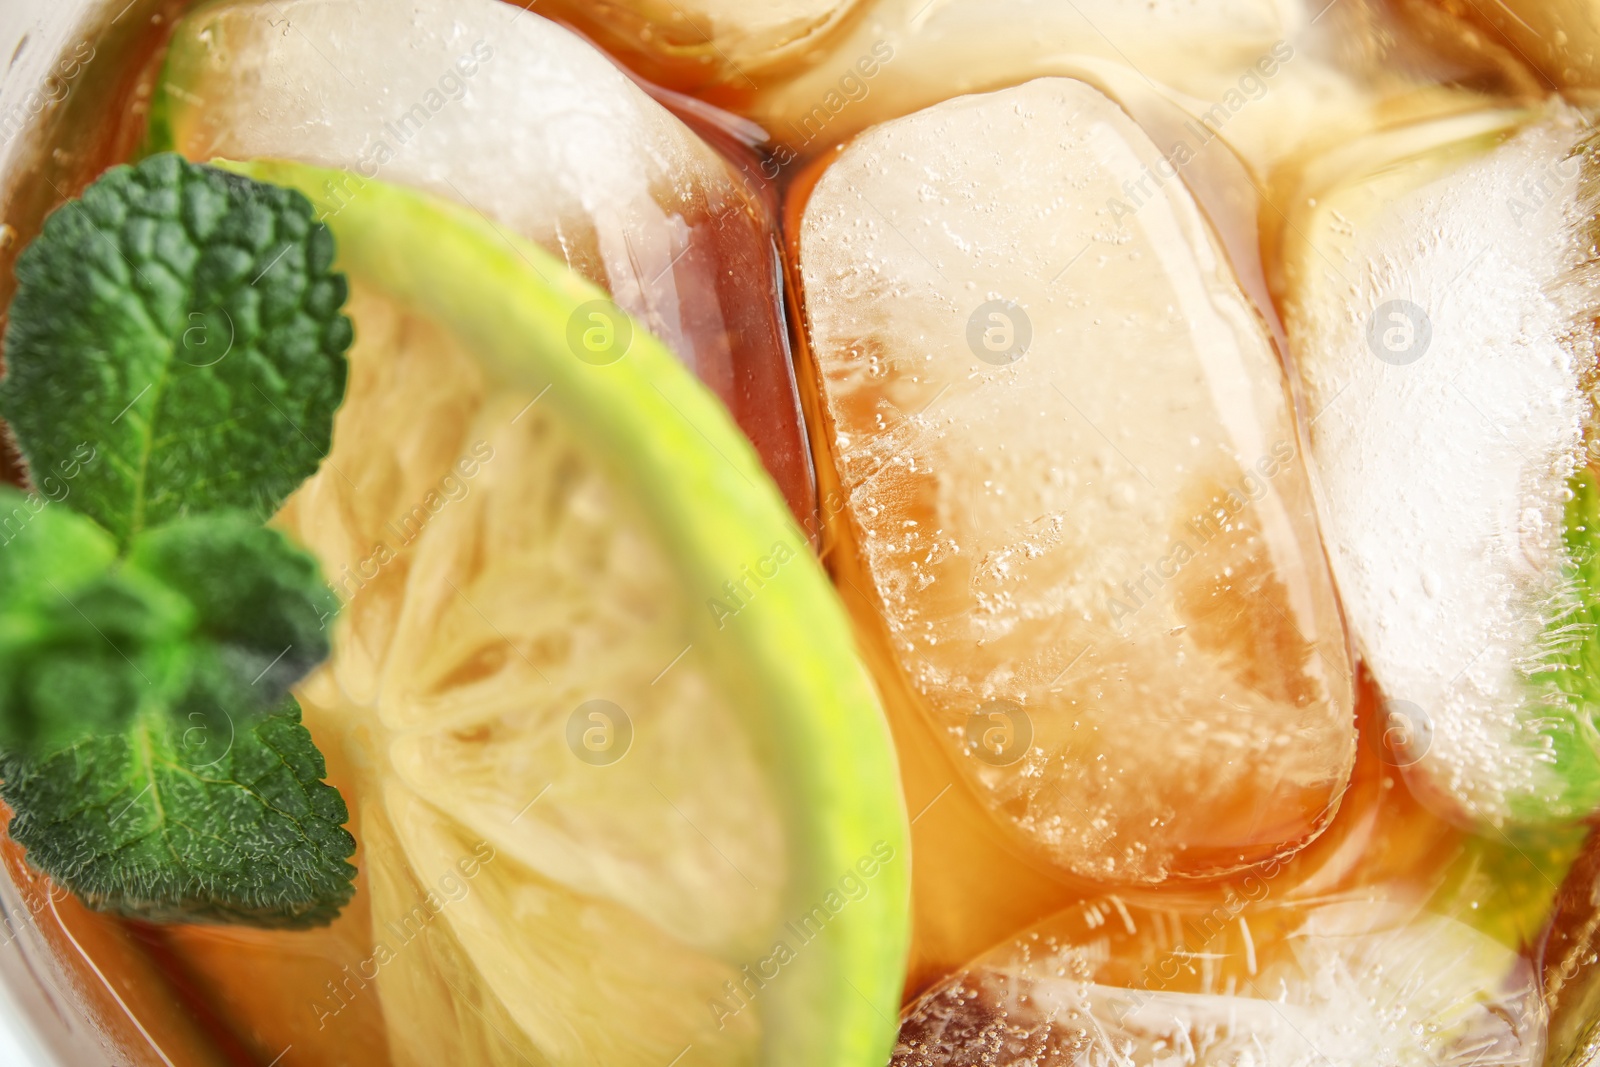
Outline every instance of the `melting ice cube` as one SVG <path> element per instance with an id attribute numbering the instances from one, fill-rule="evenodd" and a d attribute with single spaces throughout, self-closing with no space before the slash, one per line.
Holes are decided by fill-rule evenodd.
<path id="1" fill-rule="evenodd" d="M 1389 703 L 1382 713 L 1412 787 L 1461 816 L 1493 822 L 1537 822 L 1582 816 L 1600 802 L 1600 770 L 1594 721 L 1600 588 L 1594 562 L 1596 494 L 1585 446 L 1594 366 L 1593 295 L 1581 266 L 1594 256 L 1586 152 L 1574 152 L 1587 131 L 1576 112 L 1557 103 L 1537 113 L 1485 112 L 1379 134 L 1308 165 L 1301 210 L 1289 229 L 1287 323 L 1306 394 L 1313 458 L 1325 493 L 1325 532 L 1353 636 Z"/>
<path id="2" fill-rule="evenodd" d="M 1195 203 L 1140 129 L 1106 97 L 1079 81 L 1044 78 L 1014 89 L 950 101 L 866 132 L 819 179 L 805 207 L 798 240 L 807 322 L 844 498 L 893 655 L 960 768 L 995 815 L 1033 854 L 1077 875 L 1138 882 L 1238 867 L 1303 843 L 1325 823 L 1355 756 L 1348 659 L 1279 362 L 1260 317 L 1244 297 Z"/>
<path id="3" fill-rule="evenodd" d="M 1513 950 L 1451 919 L 1364 900 L 1343 900 L 1302 909 L 1268 904 L 1266 883 L 1258 883 L 1260 897 L 1237 896 L 1206 910 L 1146 910 L 1113 897 L 1092 901 L 1054 918 L 938 985 L 906 1010 L 894 1067 L 1027 1067 L 1054 1063 L 1115 1067 L 1178 1063 L 1198 1067 L 1527 1067 L 1541 1063 L 1545 1028 L 1533 968 Z"/>
<path id="4" fill-rule="evenodd" d="M 584 0 L 553 0 L 551 8 L 661 84 L 687 89 L 714 90 L 718 85 L 737 93 L 756 86 L 758 80 L 804 62 L 809 53 L 864 4 L 862 0 L 690 0 L 612 0 L 600 5 Z"/>
<path id="5" fill-rule="evenodd" d="M 741 74 L 729 69 L 720 88 L 732 105 L 764 125 L 776 143 L 774 164 L 812 157 L 871 125 L 899 117 L 955 95 L 1001 89 L 1041 76 L 1067 76 L 1089 81 L 1124 103 L 1144 123 L 1132 102 L 1140 95 L 1183 109 L 1195 125 L 1171 137 L 1151 135 L 1165 154 L 1198 152 L 1219 136 L 1262 170 L 1308 142 L 1330 143 L 1381 120 L 1395 95 L 1405 95 L 1408 108 L 1460 107 L 1461 91 L 1434 88 L 1414 52 L 1398 64 L 1392 55 L 1398 30 L 1379 5 L 1329 5 L 1327 0 L 866 0 L 833 34 L 810 41 L 808 63 Z M 1439 78 L 1459 78 L 1459 65 Z"/>

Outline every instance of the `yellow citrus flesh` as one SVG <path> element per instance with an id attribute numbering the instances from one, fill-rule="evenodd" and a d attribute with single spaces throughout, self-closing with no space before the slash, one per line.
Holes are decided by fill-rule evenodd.
<path id="1" fill-rule="evenodd" d="M 330 219 L 352 287 L 351 381 L 327 460 L 276 519 L 315 552 L 343 601 L 331 660 L 299 689 L 307 722 L 334 765 L 348 768 L 352 828 L 360 841 L 372 943 L 349 993 L 305 989 L 322 1030 L 337 1029 L 348 1004 L 376 998 L 395 1063 L 880 1065 L 892 1047 L 907 940 L 905 819 L 886 728 L 838 604 L 754 456 L 720 408 L 657 341 L 637 329 L 624 357 L 606 366 L 580 360 L 566 342 L 569 317 L 599 294 L 533 247 L 510 242 L 469 214 L 415 193 L 374 184 Z M 315 194 L 327 174 L 297 165 L 253 163 L 240 170 Z"/>

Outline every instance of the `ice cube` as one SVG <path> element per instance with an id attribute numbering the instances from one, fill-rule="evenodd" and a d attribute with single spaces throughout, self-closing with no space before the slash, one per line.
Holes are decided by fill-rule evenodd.
<path id="1" fill-rule="evenodd" d="M 1057 868 L 1093 878 L 1148 882 L 1239 867 L 1304 843 L 1331 815 L 1354 760 L 1349 664 L 1280 365 L 1260 316 L 1245 298 L 1183 183 L 1160 169 L 1156 147 L 1114 103 L 1082 82 L 1045 78 L 1011 90 L 953 100 L 866 132 L 822 175 L 805 206 L 798 237 L 808 331 L 841 489 L 865 575 L 898 666 L 966 779 L 1020 845 Z"/>
<path id="2" fill-rule="evenodd" d="M 380 4 L 349 0 L 296 0 L 269 4 L 229 0 L 184 19 L 175 34 L 155 108 L 154 136 L 194 159 L 277 157 L 342 169 L 347 175 L 328 195 L 336 206 L 360 194 L 368 179 L 412 185 L 455 201 L 544 245 L 611 293 L 617 303 L 670 345 L 726 402 L 803 521 L 814 511 L 815 491 L 782 317 L 776 245 L 765 211 L 720 157 L 587 42 L 537 14 L 491 0 L 417 0 Z"/>
<path id="3" fill-rule="evenodd" d="M 1586 829 L 1581 825 L 1530 829 L 1506 834 L 1474 835 L 1426 807 L 1404 786 L 1402 768 L 1396 766 L 1381 737 L 1368 732 L 1359 747 L 1357 763 L 1335 819 L 1318 839 L 1286 861 L 1273 859 L 1204 892 L 1228 894 L 1270 882 L 1272 901 L 1304 906 L 1331 899 L 1378 894 L 1393 904 L 1405 903 L 1460 922 L 1513 948 L 1537 943 L 1548 921 L 1555 892 L 1582 846 Z M 1379 699 L 1368 675 L 1363 672 L 1358 689 L 1358 715 L 1367 727 L 1376 724 L 1371 703 Z M 1193 899 L 1201 889 L 1190 886 L 1185 899 Z"/>
<path id="4" fill-rule="evenodd" d="M 1408 5 L 1408 14 L 1435 22 L 1459 21 L 1458 35 L 1473 41 L 1477 48 L 1503 50 L 1508 61 L 1531 64 L 1550 85 L 1569 88 L 1594 88 L 1600 85 L 1600 11 L 1592 0 L 1498 0 L 1490 4 L 1467 3 L 1463 5 L 1443 0 L 1433 0 L 1425 4 Z"/>
<path id="5" fill-rule="evenodd" d="M 1111 1067 L 1176 1064 L 1215 1067 L 1528 1067 L 1541 1063 L 1545 1028 L 1533 968 L 1513 950 L 1451 919 L 1369 900 L 1343 900 L 1302 908 L 1273 905 L 1263 897 L 1239 897 L 1206 910 L 1148 910 L 1109 896 L 1072 909 L 989 954 L 924 995 L 906 1011 L 894 1067 L 1031 1067 L 1066 1063 Z"/>
<path id="6" fill-rule="evenodd" d="M 658 83 L 685 90 L 715 91 L 719 85 L 738 93 L 800 62 L 863 4 L 861 0 L 693 0 L 615 0 L 599 5 L 583 0 L 552 0 L 549 10 L 574 25 Z"/>
<path id="7" fill-rule="evenodd" d="M 1451 55 L 1445 61 L 1416 46 L 1392 13 L 1378 5 L 1340 5 L 1321 0 L 792 0 L 774 4 L 742 4 L 734 0 L 622 0 L 597 6 L 582 0 L 554 0 L 554 9 L 651 81 L 698 94 L 755 119 L 770 133 L 774 149 L 766 165 L 770 177 L 797 159 L 813 158 L 871 125 L 897 118 L 955 95 L 1004 88 L 1044 75 L 1085 79 L 1125 103 L 1142 95 L 1182 109 L 1196 132 L 1157 142 L 1170 151 L 1180 139 L 1193 152 L 1220 136 L 1261 169 L 1310 142 L 1331 143 L 1400 114 L 1460 109 L 1463 90 L 1440 87 L 1474 81 L 1498 87 L 1501 68 Z"/>
<path id="8" fill-rule="evenodd" d="M 1166 85 L 1200 96 L 1237 79 L 1241 71 L 1279 47 L 1272 69 L 1295 52 L 1284 42 L 1306 18 L 1299 0 L 1077 0 L 877 0 L 805 70 L 788 79 L 757 79 L 764 88 L 750 103 L 754 116 L 771 123 L 774 136 L 793 145 L 796 132 L 818 135 L 837 118 L 848 123 L 855 111 L 902 114 L 952 95 L 1014 84 L 1016 79 L 1055 72 L 1052 62 L 1094 58 L 1147 74 Z"/>
<path id="9" fill-rule="evenodd" d="M 1389 703 L 1383 713 L 1397 731 L 1395 757 L 1415 790 L 1456 817 L 1496 823 L 1561 820 L 1584 815 L 1600 802 L 1600 761 L 1595 750 L 1593 657 L 1600 652 L 1595 610 L 1593 487 L 1583 446 L 1594 361 L 1592 294 L 1578 268 L 1593 252 L 1582 153 L 1573 154 L 1586 129 L 1577 113 L 1559 102 L 1537 112 L 1482 112 L 1379 134 L 1309 164 L 1285 251 L 1287 323 L 1305 389 L 1313 458 L 1325 493 L 1324 531 L 1353 636 Z"/>
<path id="10" fill-rule="evenodd" d="M 1461 83 L 1467 74 L 1460 63 L 1435 71 L 1433 57 L 1410 47 L 1390 14 L 1378 5 L 1330 4 L 1325 0 L 876 0 L 868 3 L 832 36 L 814 42 L 805 64 L 742 76 L 729 71 L 722 88 L 732 106 L 763 124 L 775 142 L 771 167 L 817 156 L 871 125 L 896 118 L 958 94 L 997 90 L 1045 75 L 1087 80 L 1134 111 L 1139 97 L 1180 109 L 1193 127 L 1153 138 L 1167 156 L 1197 154 L 1218 138 L 1237 150 L 1264 175 L 1273 163 L 1311 143 L 1335 143 L 1399 113 L 1461 108 L 1462 90 L 1438 87 L 1437 82 Z"/>

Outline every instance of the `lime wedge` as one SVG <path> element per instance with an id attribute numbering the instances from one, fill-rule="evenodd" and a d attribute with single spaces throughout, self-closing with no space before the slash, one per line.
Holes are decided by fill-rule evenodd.
<path id="1" fill-rule="evenodd" d="M 352 805 L 372 912 L 372 957 L 354 969 L 378 989 L 393 1058 L 406 1063 L 881 1065 L 892 1049 L 908 934 L 906 826 L 888 732 L 839 603 L 755 455 L 721 406 L 664 347 L 551 256 L 454 205 L 374 182 L 326 214 L 353 287 L 349 310 L 356 325 L 348 398 L 336 418 L 331 455 L 276 519 L 317 553 L 343 601 L 332 659 L 300 689 L 308 726 L 354 770 Z M 317 199 L 331 174 L 294 163 L 225 164 Z"/>

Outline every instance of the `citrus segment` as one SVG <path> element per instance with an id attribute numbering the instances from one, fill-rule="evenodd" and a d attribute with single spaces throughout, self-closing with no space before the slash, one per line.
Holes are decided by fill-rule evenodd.
<path id="1" fill-rule="evenodd" d="M 477 424 L 493 455 L 462 500 L 441 513 L 413 550 L 408 592 L 377 707 L 385 725 L 399 735 L 389 751 L 394 770 L 413 792 L 486 834 L 500 849 L 550 878 L 566 873 L 595 895 L 629 904 L 664 930 L 702 950 L 747 958 L 770 947 L 762 937 L 776 919 L 779 889 L 786 880 L 782 819 L 739 708 L 694 640 L 695 619 L 705 608 L 682 600 L 672 568 L 644 523 L 546 408 L 534 406 L 518 417 L 519 397 L 490 403 Z M 586 763 L 568 747 L 571 716 L 592 704 L 579 720 L 578 746 L 602 762 L 620 753 L 627 766 Z M 719 793 L 695 788 L 694 778 L 714 768 Z"/>

